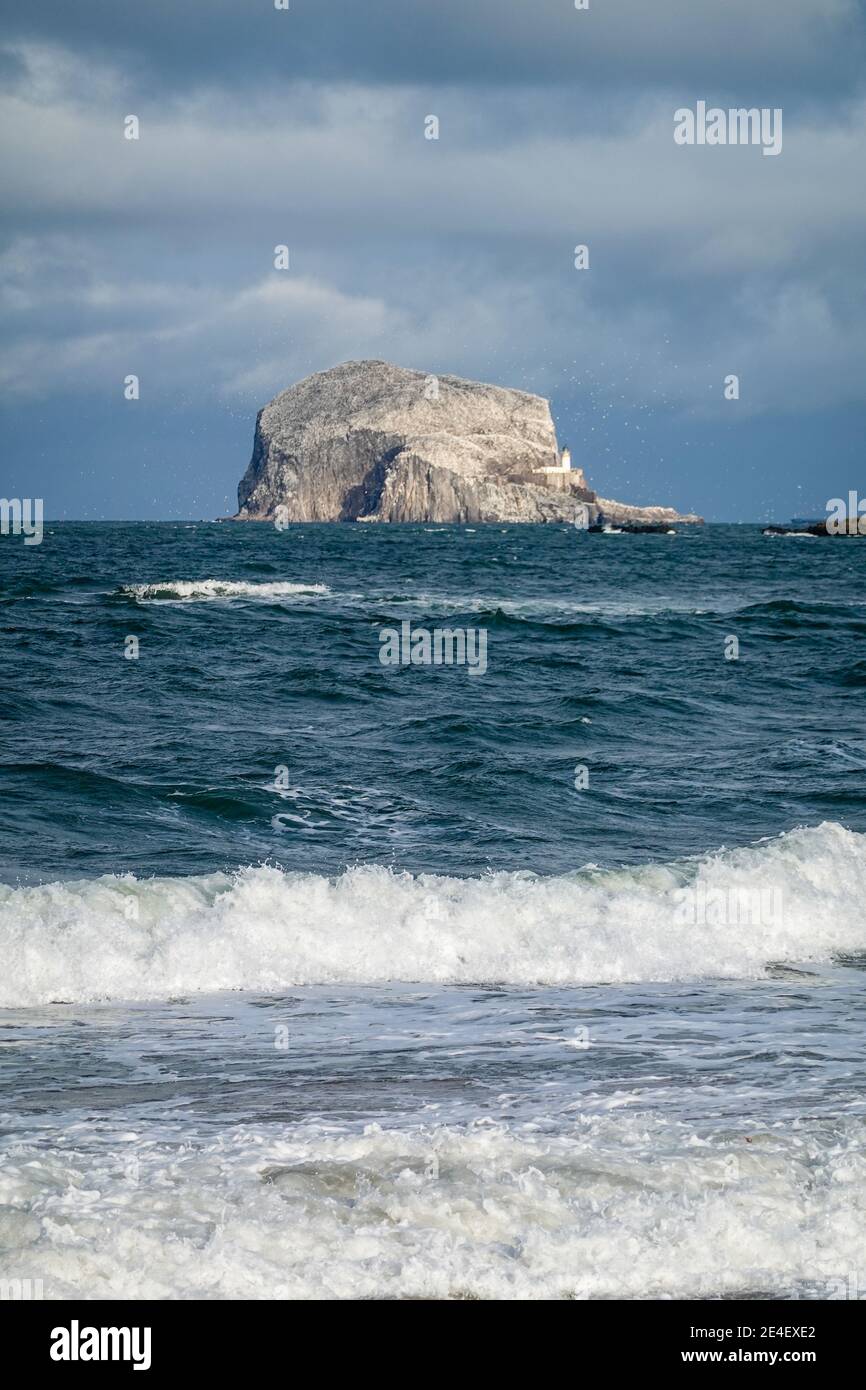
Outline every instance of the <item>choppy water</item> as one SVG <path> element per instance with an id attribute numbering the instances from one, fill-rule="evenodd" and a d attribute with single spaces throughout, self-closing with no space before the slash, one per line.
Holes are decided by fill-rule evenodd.
<path id="1" fill-rule="evenodd" d="M 866 1179 L 863 963 L 866 958 L 866 545 L 762 536 L 758 527 L 711 527 L 670 537 L 588 536 L 567 528 L 309 526 L 53 525 L 40 546 L 0 540 L 2 663 L 0 873 L 0 1275 L 43 1279 L 46 1296 L 681 1297 L 866 1294 Z M 378 631 L 408 619 L 413 625 L 486 628 L 489 670 L 381 666 Z"/>

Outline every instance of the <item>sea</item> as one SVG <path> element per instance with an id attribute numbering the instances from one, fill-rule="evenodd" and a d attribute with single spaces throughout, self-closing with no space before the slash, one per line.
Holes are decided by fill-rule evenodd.
<path id="1" fill-rule="evenodd" d="M 41 545 L 0 537 L 0 1280 L 48 1299 L 818 1299 L 866 1298 L 866 542 L 763 534 L 759 525 L 684 527 L 669 535 L 589 534 L 569 526 L 119 523 L 47 523 Z M 382 662 L 383 632 L 484 634 L 486 665 Z"/>

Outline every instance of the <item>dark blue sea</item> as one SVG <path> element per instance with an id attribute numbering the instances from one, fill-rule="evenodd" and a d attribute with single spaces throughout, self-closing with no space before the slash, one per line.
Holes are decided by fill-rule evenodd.
<path id="1" fill-rule="evenodd" d="M 866 542 L 763 535 L 760 526 L 684 527 L 669 535 L 586 534 L 571 527 L 49 523 L 41 545 L 0 537 L 0 1276 L 41 1281 L 45 1297 L 142 1298 L 669 1298 L 866 1297 L 866 795 Z M 483 632 L 486 666 L 381 663 L 383 632 Z"/>

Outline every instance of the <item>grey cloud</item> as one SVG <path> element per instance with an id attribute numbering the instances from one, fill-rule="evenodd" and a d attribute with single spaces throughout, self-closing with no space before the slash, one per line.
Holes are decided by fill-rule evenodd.
<path id="1" fill-rule="evenodd" d="M 14 429 L 26 440 L 28 409 L 59 413 L 86 468 L 92 443 L 88 424 L 107 409 L 106 451 L 128 436 L 130 413 L 112 413 L 121 376 L 140 371 L 153 428 L 170 438 L 173 417 L 195 410 L 201 440 L 211 420 L 232 419 L 237 433 L 223 465 L 236 478 L 256 407 L 287 382 L 348 357 L 383 356 L 426 370 L 458 372 L 549 394 L 575 441 L 614 459 L 637 499 L 652 452 L 636 422 L 667 420 L 677 459 L 644 485 L 651 490 L 684 463 L 701 428 L 715 442 L 740 429 L 731 459 L 762 424 L 794 451 L 808 411 L 847 441 L 857 437 L 852 413 L 864 407 L 866 193 L 861 172 L 866 103 L 854 77 L 863 9 L 844 0 L 732 0 L 724 6 L 593 0 L 587 15 L 567 3 L 385 6 L 292 0 L 290 16 L 273 12 L 268 2 L 139 5 L 40 6 L 9 19 L 13 45 L 0 72 L 0 142 L 5 194 L 0 214 L 0 383 Z M 769 161 L 755 149 L 679 149 L 672 140 L 673 111 L 701 96 L 724 104 L 727 90 L 773 106 L 785 90 L 785 153 Z M 721 401 L 721 382 L 732 371 L 744 384 L 735 413 Z M 130 110 L 142 117 L 141 141 L 122 140 L 122 119 Z M 440 142 L 423 141 L 423 119 L 434 110 L 443 122 Z M 291 274 L 273 271 L 273 246 L 291 245 Z M 575 243 L 591 244 L 591 272 L 572 268 Z M 202 442 L 200 485 L 205 488 L 210 455 Z M 670 498 L 703 509 L 700 492 Z M 273 38 L 285 22 L 292 44 Z M 718 470 L 700 486 L 720 488 Z"/>
<path id="2" fill-rule="evenodd" d="M 62 0 L 43 0 L 28 10 L 11 0 L 3 0 L 5 30 L 15 38 L 46 37 L 95 57 L 120 58 L 141 93 L 211 83 L 236 88 L 298 78 L 372 80 L 382 84 L 461 83 L 475 87 L 480 84 L 633 82 L 663 84 L 683 75 L 696 82 L 796 83 L 818 89 L 849 88 L 862 70 L 862 10 L 859 0 L 731 0 L 722 5 L 695 4 L 693 0 L 590 0 L 590 10 L 578 13 L 569 0 L 380 0 L 292 0 L 289 11 L 276 11 L 271 0 L 151 0 L 120 6 L 116 0 L 80 0 L 74 7 Z"/>
<path id="3" fill-rule="evenodd" d="M 738 411 L 742 417 L 770 409 L 781 413 L 865 398 L 860 365 L 866 355 L 864 320 L 818 287 L 792 283 L 740 293 L 721 321 L 714 301 L 710 322 L 680 314 L 666 300 L 633 295 L 616 304 L 581 287 L 566 290 L 548 275 L 507 283 L 454 266 L 446 277 L 436 271 L 414 300 L 400 292 L 400 278 L 379 292 L 353 290 L 354 267 L 340 265 L 344 287 L 303 276 L 263 275 L 229 293 L 204 284 L 172 286 L 158 280 L 110 278 L 81 251 L 73 258 L 77 288 L 60 274 L 51 290 L 42 285 L 39 316 L 26 310 L 44 259 L 63 255 L 58 246 L 12 248 L 0 268 L 0 300 L 23 313 L 26 326 L 0 353 L 0 385 L 8 395 L 42 398 L 60 390 L 102 394 L 129 371 L 143 376 L 150 394 L 190 393 L 235 399 L 250 412 L 290 381 L 349 357 L 384 356 L 424 369 L 488 376 L 554 395 L 618 380 L 623 401 L 692 410 L 705 419 L 725 411 L 720 385 L 731 370 L 749 382 Z"/>
<path id="4" fill-rule="evenodd" d="M 123 226 L 131 233 L 174 227 L 210 241 L 214 227 L 224 240 L 245 232 L 248 247 L 257 240 L 262 256 L 275 241 L 295 239 L 298 254 L 314 255 L 316 245 L 350 250 L 362 238 L 440 237 L 543 244 L 545 257 L 568 256 L 573 238 L 596 237 L 607 256 L 643 254 L 644 266 L 701 275 L 794 265 L 819 237 L 824 245 L 854 245 L 866 221 L 866 190 L 857 175 L 866 134 L 866 100 L 830 117 L 814 110 L 786 122 L 784 158 L 768 162 L 753 148 L 677 148 L 672 140 L 674 101 L 664 93 L 633 108 L 629 122 L 603 135 L 582 130 L 501 128 L 495 104 L 454 89 L 442 94 L 442 137 L 438 143 L 423 140 L 424 98 L 416 89 L 320 88 L 299 87 L 288 102 L 232 103 L 213 95 L 141 112 L 141 140 L 122 139 L 123 108 L 104 96 L 71 106 L 0 97 L 0 141 L 10 203 L 4 224 L 20 233 L 48 216 L 93 229 Z M 549 95 L 536 95 L 537 109 L 555 102 Z M 468 124 L 474 128 L 470 143 L 460 138 Z"/>
<path id="5" fill-rule="evenodd" d="M 749 373 L 753 386 L 740 414 L 864 398 L 857 362 L 862 336 L 844 308 L 863 279 L 860 249 L 866 227 L 866 193 L 861 181 L 840 176 L 866 142 L 866 103 L 810 124 L 789 123 L 783 160 L 765 161 L 757 149 L 683 150 L 672 142 L 672 100 L 662 95 L 633 105 L 628 123 L 603 137 L 538 124 L 532 132 L 499 125 L 497 100 L 450 88 L 444 109 L 454 130 L 472 124 L 471 141 L 423 141 L 423 95 L 413 88 L 295 87 L 280 103 L 266 97 L 251 105 L 205 93 L 143 111 L 141 141 L 122 139 L 117 70 L 108 66 L 88 75 L 73 56 L 51 47 L 29 50 L 34 94 L 0 97 L 0 127 L 11 132 L 4 151 L 10 207 L 0 285 L 8 325 L 0 379 L 8 391 L 39 394 L 59 384 L 96 391 L 120 359 L 131 372 L 143 361 L 152 379 L 262 400 L 294 377 L 350 356 L 383 356 L 476 375 L 507 344 L 501 372 L 527 372 L 534 390 L 568 386 L 567 364 L 604 360 L 609 373 L 630 372 L 629 397 L 717 412 L 712 387 L 731 369 Z M 285 281 L 272 267 L 273 247 L 283 241 L 291 245 L 293 272 Z M 573 247 L 589 242 L 593 269 L 585 279 L 572 269 Z M 72 81 L 79 99 L 60 95 Z M 556 99 L 538 94 L 538 109 Z"/>

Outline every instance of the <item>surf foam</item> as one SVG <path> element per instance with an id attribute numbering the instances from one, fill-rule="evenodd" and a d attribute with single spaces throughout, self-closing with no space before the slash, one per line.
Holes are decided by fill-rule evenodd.
<path id="1" fill-rule="evenodd" d="M 0 886 L 0 1005 L 11 1007 L 117 999 L 163 999 L 179 993 L 245 989 L 276 992 L 293 985 L 398 981 L 572 985 L 612 982 L 761 977 L 772 962 L 829 960 L 838 953 L 866 950 L 866 836 L 828 822 L 749 847 L 676 863 L 606 870 L 588 867 L 570 875 L 541 877 L 528 873 L 495 873 L 472 879 L 398 873 L 374 865 L 355 868 L 334 879 L 264 866 L 202 877 L 137 879 L 130 875 L 25 887 Z M 685 887 L 706 903 L 712 895 L 781 893 L 781 910 L 766 921 L 714 925 L 711 914 L 691 925 L 683 921 L 681 891 Z"/>
<path id="2" fill-rule="evenodd" d="M 540 1298 L 778 1296 L 845 1297 L 851 1271 L 862 1271 L 866 1218 L 866 1166 L 858 1120 L 846 1117 L 823 1131 L 813 1126 L 775 1130 L 747 1146 L 739 1134 L 709 1145 L 666 1117 L 579 1117 L 564 1135 L 483 1121 L 465 1128 L 385 1129 L 374 1123 L 353 1134 L 334 1124 L 240 1127 L 204 1142 L 165 1142 L 127 1130 L 93 1140 L 91 1123 L 66 1132 L 64 1145 L 19 1141 L 0 1172 L 0 1195 L 6 1205 L 4 1274 L 26 1278 L 38 1269 L 46 1298 L 398 1298 Z"/>
<path id="3" fill-rule="evenodd" d="M 288 582 L 254 582 L 205 579 L 197 581 L 174 580 L 151 584 L 136 584 L 121 586 L 119 593 L 140 602 L 179 601 L 199 601 L 237 599 L 270 600 L 312 595 L 323 595 L 331 592 L 328 586 L 323 584 L 303 584 Z"/>

